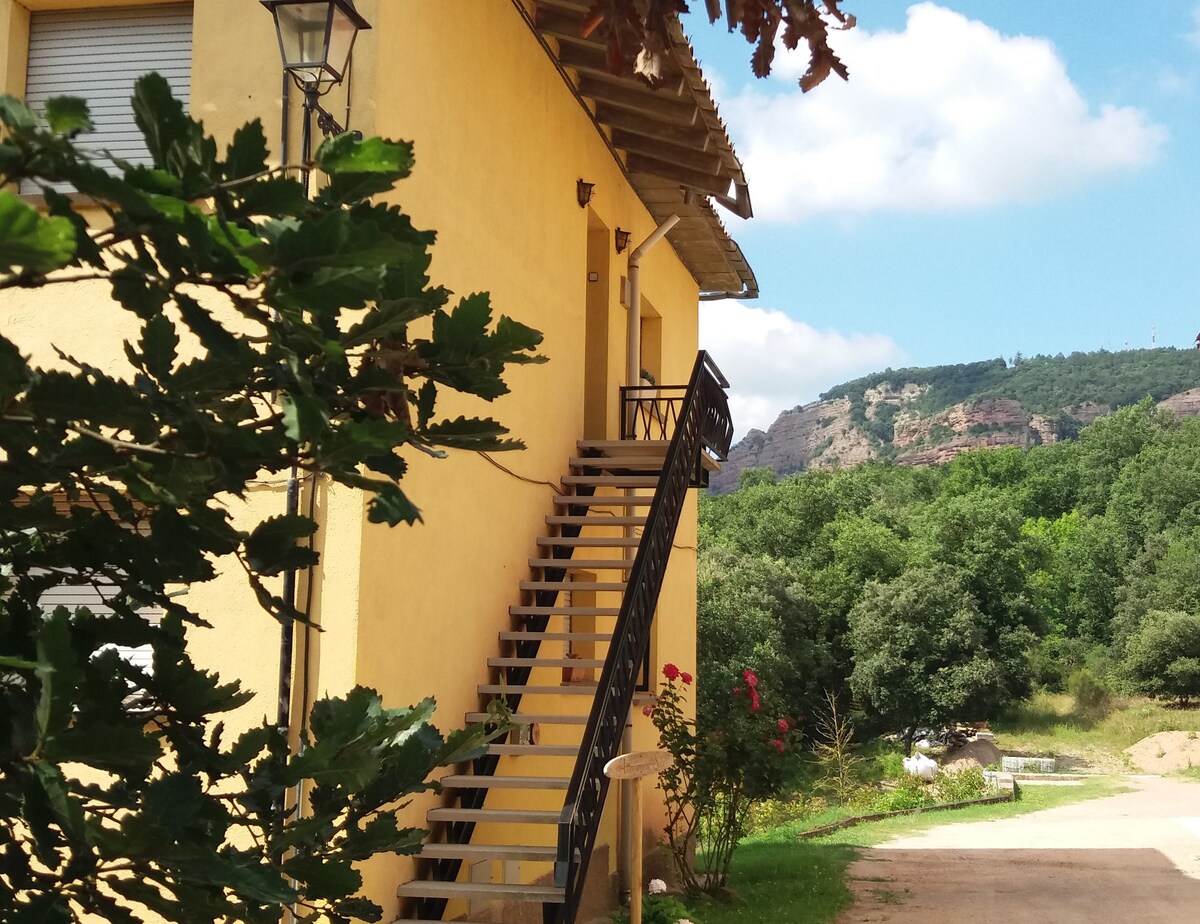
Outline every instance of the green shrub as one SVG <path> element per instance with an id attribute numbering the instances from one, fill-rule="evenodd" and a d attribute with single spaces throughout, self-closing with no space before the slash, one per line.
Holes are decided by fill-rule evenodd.
<path id="1" fill-rule="evenodd" d="M 895 788 L 881 792 L 873 807 L 874 811 L 895 811 L 911 809 L 934 804 L 931 788 L 914 776 L 906 773 L 895 781 Z"/>
<path id="2" fill-rule="evenodd" d="M 874 759 L 875 766 L 880 779 L 895 779 L 907 774 L 903 767 L 903 753 L 899 750 L 881 752 Z"/>
<path id="3" fill-rule="evenodd" d="M 1067 680 L 1067 691 L 1072 696 L 1077 711 L 1086 715 L 1100 715 L 1107 712 L 1112 700 L 1112 691 L 1105 680 L 1098 676 L 1090 667 L 1081 667 L 1072 673 Z"/>
<path id="4" fill-rule="evenodd" d="M 829 802 L 819 796 L 806 796 L 802 793 L 797 792 L 778 799 L 764 799 L 752 803 L 748 811 L 745 830 L 747 834 L 756 834 L 788 823 L 817 815 L 829 809 Z"/>
<path id="5" fill-rule="evenodd" d="M 904 773 L 894 780 L 891 788 L 874 793 L 870 799 L 854 806 L 856 810 L 867 813 L 898 811 L 976 799 L 993 793 L 980 767 L 970 767 L 956 773 L 939 775 L 933 784 L 926 784 L 910 774 Z"/>
<path id="6" fill-rule="evenodd" d="M 982 768 L 970 766 L 955 773 L 940 774 L 934 785 L 937 802 L 944 803 L 961 802 L 981 798 L 991 793 L 991 788 L 984 775 Z"/>
<path id="7" fill-rule="evenodd" d="M 646 895 L 643 900 L 642 915 L 643 924 L 676 924 L 681 920 L 686 920 L 699 924 L 692 911 L 685 906 L 676 896 L 664 893 Z M 628 908 L 622 908 L 609 917 L 616 924 L 630 924 L 630 912 Z"/>
<path id="8" fill-rule="evenodd" d="M 1139 629 L 1128 641 L 1123 668 L 1135 691 L 1151 696 L 1173 699 L 1186 706 L 1194 698 L 1200 698 L 1200 614 L 1181 611 L 1150 610 L 1145 616 Z"/>

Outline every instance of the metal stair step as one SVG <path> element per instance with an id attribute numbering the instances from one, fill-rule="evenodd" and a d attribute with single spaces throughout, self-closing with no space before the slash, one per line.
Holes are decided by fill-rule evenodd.
<path id="1" fill-rule="evenodd" d="M 612 639 L 612 633 L 525 631 L 504 631 L 499 633 L 500 640 L 517 642 L 530 641 L 593 642 L 606 642 Z"/>
<path id="2" fill-rule="evenodd" d="M 398 918 L 393 920 L 388 924 L 429 924 L 429 919 Z M 471 920 L 457 919 L 453 924 L 491 924 L 491 922 L 483 922 L 475 920 Z"/>
<path id="3" fill-rule="evenodd" d="M 426 843 L 417 856 L 424 859 L 463 859 L 471 861 L 489 859 L 552 862 L 556 860 L 557 853 L 555 846 L 502 845 L 443 843 Z"/>
<path id="4" fill-rule="evenodd" d="M 579 749 L 578 745 L 534 745 L 500 744 L 492 743 L 487 746 L 487 753 L 502 756 L 568 757 L 573 758 L 578 755 Z"/>
<path id="5" fill-rule="evenodd" d="M 597 617 L 614 617 L 619 615 L 620 609 L 609 607 L 582 607 L 566 605 L 542 606 L 535 606 L 515 605 L 509 607 L 509 614 L 515 616 L 538 616 L 567 615 Z"/>
<path id="6" fill-rule="evenodd" d="M 653 495 L 647 494 L 643 495 L 618 495 L 604 496 L 554 495 L 553 502 L 556 506 L 621 507 L 649 506 L 653 501 Z"/>
<path id="7" fill-rule="evenodd" d="M 518 712 L 513 715 L 514 723 L 519 725 L 532 724 L 587 725 L 588 715 L 550 714 L 544 714 L 522 713 Z M 470 723 L 484 723 L 495 717 L 487 713 L 477 712 L 470 712 L 465 715 L 465 722 Z"/>
<path id="8" fill-rule="evenodd" d="M 630 455 L 634 454 L 643 455 L 660 455 L 664 457 L 669 447 L 669 441 L 665 440 L 579 440 L 576 445 L 581 453 L 597 452 L 606 455 L 623 454 Z"/>
<path id="9" fill-rule="evenodd" d="M 530 558 L 529 562 L 530 568 L 560 568 L 568 571 L 587 570 L 631 570 L 634 561 L 630 559 L 580 559 Z"/>
<path id="10" fill-rule="evenodd" d="M 610 516 L 599 514 L 593 515 L 552 515 L 545 518 L 547 525 L 554 526 L 643 526 L 647 521 L 646 516 L 634 516 L 616 515 Z"/>
<path id="11" fill-rule="evenodd" d="M 637 547 L 641 541 L 640 537 L 628 536 L 598 537 L 594 536 L 560 537 L 551 537 L 543 536 L 536 539 L 536 544 L 540 547 L 587 548 L 628 548 Z"/>
<path id="12" fill-rule="evenodd" d="M 502 809 L 445 807 L 428 810 L 426 818 L 430 822 L 459 822 L 529 824 L 557 824 L 562 812 L 558 810 Z"/>
<path id="13" fill-rule="evenodd" d="M 519 582 L 519 589 L 523 591 L 559 591 L 582 590 L 597 592 L 623 592 L 627 586 L 627 582 L 597 582 L 549 581 L 525 580 Z"/>
<path id="14" fill-rule="evenodd" d="M 445 882 L 434 880 L 414 880 L 397 887 L 397 896 L 404 898 L 436 898 L 481 900 L 496 899 L 514 902 L 528 902 L 561 903 L 565 901 L 565 889 L 560 887 L 502 883 Z"/>
<path id="15" fill-rule="evenodd" d="M 465 775 L 454 774 L 441 777 L 439 781 L 444 789 L 523 789 L 566 790 L 571 780 L 566 777 Z"/>
<path id="16" fill-rule="evenodd" d="M 601 487 L 652 488 L 656 487 L 659 481 L 658 476 L 648 475 L 599 474 L 586 474 L 584 475 L 569 475 L 562 478 L 561 483 L 568 486 L 581 485 Z"/>
<path id="17" fill-rule="evenodd" d="M 615 456 L 579 456 L 570 458 L 569 465 L 570 469 L 585 471 L 594 471 L 598 470 L 613 471 L 661 472 L 664 461 L 663 457 L 630 453 L 629 455 Z"/>
<path id="18" fill-rule="evenodd" d="M 507 693 L 516 693 L 532 695 L 581 695 L 594 696 L 598 687 L 594 684 L 581 684 L 571 683 L 558 686 L 536 686 L 505 684 L 480 684 L 477 689 L 479 693 L 491 696 L 500 695 Z"/>
<path id="19" fill-rule="evenodd" d="M 564 667 L 601 668 L 604 664 L 603 659 L 563 658 L 548 658 L 495 657 L 487 659 L 488 666 L 497 668 L 512 667 Z"/>

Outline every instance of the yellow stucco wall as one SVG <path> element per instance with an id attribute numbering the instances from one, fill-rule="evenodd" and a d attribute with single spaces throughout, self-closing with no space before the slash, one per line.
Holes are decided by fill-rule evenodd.
<path id="1" fill-rule="evenodd" d="M 362 494 L 321 482 L 315 492 L 322 564 L 312 578 L 313 616 L 325 631 L 298 646 L 297 672 L 307 665 L 309 697 L 342 693 L 356 682 L 378 688 L 391 706 L 409 704 L 432 692 L 439 699 L 438 724 L 453 728 L 480 705 L 474 685 L 489 679 L 486 659 L 500 653 L 495 633 L 510 626 L 509 605 L 520 602 L 518 582 L 526 577 L 556 486 L 583 431 L 589 285 L 601 292 L 608 319 L 591 327 L 594 375 L 603 375 L 608 436 L 617 436 L 617 391 L 625 365 L 625 309 L 619 301 L 628 256 L 609 251 L 613 228 L 630 229 L 636 246 L 655 226 L 588 117 L 512 5 L 496 0 L 457 0 L 453 16 L 439 5 L 361 0 L 357 6 L 375 27 L 358 40 L 351 88 L 339 88 L 324 102 L 341 119 L 350 100 L 350 127 L 416 142 L 416 170 L 395 195 L 420 227 L 437 228 L 433 280 L 460 294 L 489 290 L 496 310 L 542 330 L 548 364 L 515 369 L 507 376 L 513 392 L 493 405 L 447 396 L 438 414 L 494 414 L 528 445 L 524 452 L 496 455 L 507 474 L 476 453 L 455 453 L 440 462 L 413 453 L 405 488 L 423 510 L 425 525 L 391 530 L 367 523 Z M 274 150 L 279 151 L 283 92 L 270 16 L 250 0 L 201 0 L 195 4 L 192 110 L 222 142 L 247 119 L 261 117 Z M 215 629 L 192 633 L 199 660 L 261 693 L 241 714 L 246 724 L 274 714 L 279 626 L 259 613 L 240 576 L 229 574 L 189 592 L 189 603 L 212 619 Z M 101 288 L 75 287 L 71 293 L 6 293 L 0 304 L 0 322 L 21 347 L 45 358 L 52 344 L 120 367 L 121 341 L 135 330 L 126 318 L 117 323 Z M 685 383 L 697 350 L 697 285 L 665 241 L 643 260 L 642 288 L 647 314 L 657 316 L 655 372 L 660 383 Z M 659 610 L 652 655 L 656 667 L 668 660 L 695 669 L 695 499 L 687 505 Z M 7 25 L 0 66 L 6 89 L 22 89 L 28 7 L 123 6 L 121 2 L 0 2 L 0 27 Z M 394 886 L 410 874 L 409 861 L 387 857 L 365 865 L 368 893 L 395 916 Z M 263 479 L 239 509 L 248 523 L 284 509 L 284 484 L 279 477 Z M 298 157 L 299 102 L 293 92 L 288 127 L 289 161 Z M 586 210 L 576 204 L 576 179 L 595 183 L 595 196 Z M 653 746 L 653 728 L 637 714 L 635 745 Z M 647 829 L 660 826 L 661 806 L 647 787 Z M 569 775 L 569 763 L 520 770 L 543 775 Z M 615 837 L 614 798 L 605 823 L 605 842 Z M 298 674 L 292 697 L 298 711 L 304 683 Z M 421 804 L 412 810 L 411 823 L 423 824 Z M 608 851 L 608 872 L 615 872 L 616 850 Z M 548 670 L 532 682 L 555 679 Z"/>

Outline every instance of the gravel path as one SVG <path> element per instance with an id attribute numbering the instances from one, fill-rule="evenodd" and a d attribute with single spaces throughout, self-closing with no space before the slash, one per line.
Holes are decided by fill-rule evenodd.
<path id="1" fill-rule="evenodd" d="M 945 825 L 868 850 L 850 868 L 848 882 L 855 895 L 854 905 L 838 919 L 838 924 L 893 922 L 900 924 L 945 920 L 987 924 L 1127 924 L 1175 924 L 1200 920 L 1200 784 L 1157 777 L 1129 777 L 1133 791 L 1007 819 Z"/>

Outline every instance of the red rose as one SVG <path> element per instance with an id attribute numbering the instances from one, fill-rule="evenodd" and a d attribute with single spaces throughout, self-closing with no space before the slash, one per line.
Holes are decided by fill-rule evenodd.
<path id="1" fill-rule="evenodd" d="M 789 725 L 787 721 L 781 718 L 777 723 L 778 730 L 782 733 L 786 733 L 789 729 Z"/>
<path id="2" fill-rule="evenodd" d="M 693 675 L 687 672 L 681 672 L 680 678 L 685 685 L 690 685 L 693 681 Z"/>
<path id="3" fill-rule="evenodd" d="M 749 687 L 754 688 L 758 686 L 759 680 L 754 671 L 748 669 L 743 672 L 743 678 Z"/>
<path id="4" fill-rule="evenodd" d="M 778 753 L 783 753 L 786 747 L 785 743 L 781 740 L 775 739 L 770 743 L 774 746 Z"/>
<path id="5" fill-rule="evenodd" d="M 673 663 L 666 663 L 663 668 L 663 674 L 669 681 L 673 681 L 679 677 L 681 672 Z"/>
<path id="6" fill-rule="evenodd" d="M 750 705 L 751 712 L 757 712 L 760 706 L 759 699 L 757 692 L 753 689 L 750 691 L 751 695 L 751 707 Z"/>
<path id="7" fill-rule="evenodd" d="M 742 687 L 735 685 L 733 688 L 733 694 L 740 696 L 742 692 Z"/>

